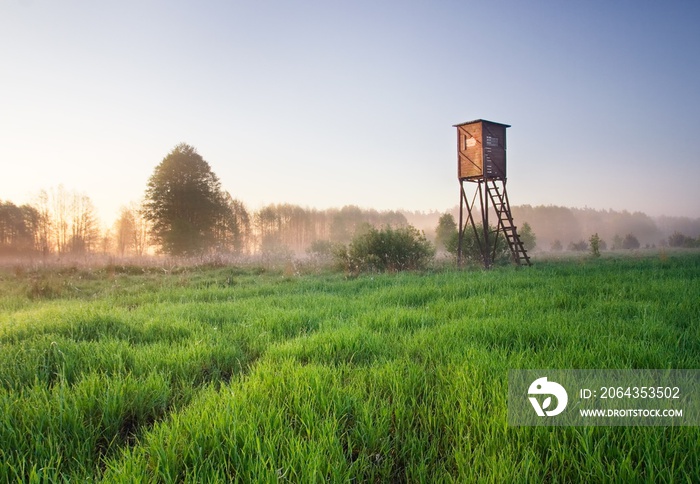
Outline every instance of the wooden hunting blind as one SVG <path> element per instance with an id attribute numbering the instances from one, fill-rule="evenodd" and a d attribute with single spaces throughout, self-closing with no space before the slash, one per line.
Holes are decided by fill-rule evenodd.
<path id="1" fill-rule="evenodd" d="M 458 128 L 458 179 L 506 179 L 506 129 L 509 125 L 479 119 L 454 126 Z"/>
<path id="2" fill-rule="evenodd" d="M 530 260 L 514 225 L 506 189 L 506 130 L 510 125 L 479 119 L 454 125 L 457 129 L 458 175 L 460 186 L 460 210 L 458 256 L 458 263 L 462 263 L 465 231 L 471 226 L 485 267 L 489 268 L 496 257 L 499 244 L 499 236 L 503 236 L 507 243 L 514 263 L 520 265 L 523 261 L 530 266 Z M 471 201 L 467 197 L 465 182 L 472 183 L 475 188 Z M 489 224 L 489 211 L 495 212 L 496 219 L 495 228 Z M 481 218 L 479 226 L 476 220 L 477 215 Z M 467 212 L 466 221 L 464 215 L 465 207 Z"/>

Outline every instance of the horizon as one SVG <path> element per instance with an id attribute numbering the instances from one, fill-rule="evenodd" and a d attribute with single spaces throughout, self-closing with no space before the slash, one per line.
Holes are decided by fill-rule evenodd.
<path id="1" fill-rule="evenodd" d="M 580 207 L 645 213 L 651 217 L 700 217 L 700 147 L 692 143 L 700 101 L 700 66 L 691 61 L 700 49 L 700 5 L 682 2 L 666 5 L 633 2 L 599 5 L 522 4 L 510 1 L 487 5 L 454 5 L 449 2 L 415 6 L 393 3 L 332 4 L 311 1 L 304 9 L 277 2 L 254 6 L 216 2 L 207 5 L 128 2 L 96 6 L 84 1 L 62 6 L 40 2 L 15 2 L 1 7 L 0 38 L 6 73 L 0 100 L 0 159 L 4 165 L 0 198 L 21 206 L 41 191 L 63 186 L 89 196 L 106 228 L 117 218 L 120 207 L 141 199 L 154 168 L 178 142 L 190 143 L 212 167 L 227 191 L 253 211 L 270 204 L 285 203 L 322 210 L 350 205 L 378 210 L 444 212 L 459 204 L 455 124 L 479 117 L 508 125 L 508 188 L 512 205 Z"/>
<path id="2" fill-rule="evenodd" d="M 454 213 L 459 211 L 459 203 L 445 208 L 412 209 L 403 207 L 393 208 L 381 208 L 350 203 L 342 205 L 334 205 L 320 206 L 304 205 L 283 201 L 278 201 L 262 203 L 254 208 L 244 200 L 240 200 L 232 194 L 233 198 L 241 202 L 249 213 L 253 214 L 269 206 L 282 205 L 289 205 L 299 207 L 305 210 L 327 211 L 340 210 L 346 207 L 356 207 L 363 211 L 369 211 L 374 210 L 380 213 L 395 212 L 407 215 L 422 216 L 439 215 L 447 213 Z M 665 218 L 679 220 L 700 221 L 700 216 L 671 215 L 662 213 L 657 215 L 648 213 L 644 211 L 624 208 L 619 209 L 611 207 L 603 208 L 584 206 L 571 206 L 553 203 L 544 204 L 514 203 L 512 209 L 531 208 L 535 209 L 546 208 L 553 208 L 576 211 L 591 211 L 599 213 L 642 215 L 651 218 L 654 222 Z M 88 193 L 76 190 L 62 183 L 56 186 L 39 188 L 26 200 L 20 201 L 9 199 L 0 198 L 0 202 L 9 202 L 17 206 L 26 205 L 35 206 L 35 199 L 43 189 L 51 196 L 52 191 L 64 189 L 66 194 L 86 195 L 94 203 L 92 196 Z M 112 218 L 106 219 L 102 216 L 99 207 L 95 206 L 95 214 L 101 231 L 105 232 L 112 227 L 119 217 L 119 211 L 123 208 L 129 209 L 129 202 L 120 205 Z"/>

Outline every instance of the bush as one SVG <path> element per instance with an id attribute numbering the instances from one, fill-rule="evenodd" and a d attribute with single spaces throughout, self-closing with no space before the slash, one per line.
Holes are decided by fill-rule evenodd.
<path id="1" fill-rule="evenodd" d="M 424 269 L 435 254 L 435 249 L 431 243 L 427 241 L 424 234 L 411 226 L 392 228 L 387 226 L 381 229 L 372 227 L 356 236 L 348 246 L 337 247 L 334 251 L 334 258 L 339 265 L 349 272 L 372 271 L 382 272 L 386 271 L 393 272 L 404 270 Z"/>

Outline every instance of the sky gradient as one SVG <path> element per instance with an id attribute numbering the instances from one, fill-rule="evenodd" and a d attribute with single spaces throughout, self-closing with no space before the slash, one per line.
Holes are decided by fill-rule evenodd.
<path id="1" fill-rule="evenodd" d="M 271 202 L 323 208 L 352 204 L 380 209 L 447 210 L 459 203 L 455 124 L 480 117 L 513 126 L 508 131 L 508 185 L 511 204 L 557 205 L 700 217 L 700 122 L 700 2 L 416 1 L 271 1 L 249 2 L 124 1 L 118 2 L 7 0 L 0 5 L 0 199 L 25 204 L 41 189 L 61 185 L 90 195 L 104 223 L 114 220 L 120 207 L 140 198 L 156 165 L 181 141 L 194 146 L 221 179 L 223 187 L 253 210 Z"/>

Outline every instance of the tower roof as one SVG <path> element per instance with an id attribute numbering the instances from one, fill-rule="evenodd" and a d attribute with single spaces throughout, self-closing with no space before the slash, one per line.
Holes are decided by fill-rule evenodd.
<path id="1" fill-rule="evenodd" d="M 492 124 L 504 126 L 507 128 L 511 127 L 511 125 L 504 124 L 491 121 L 483 119 L 477 119 L 475 120 L 469 121 L 453 125 L 453 127 L 457 127 L 461 126 L 475 123 L 480 122 L 484 122 Z"/>

